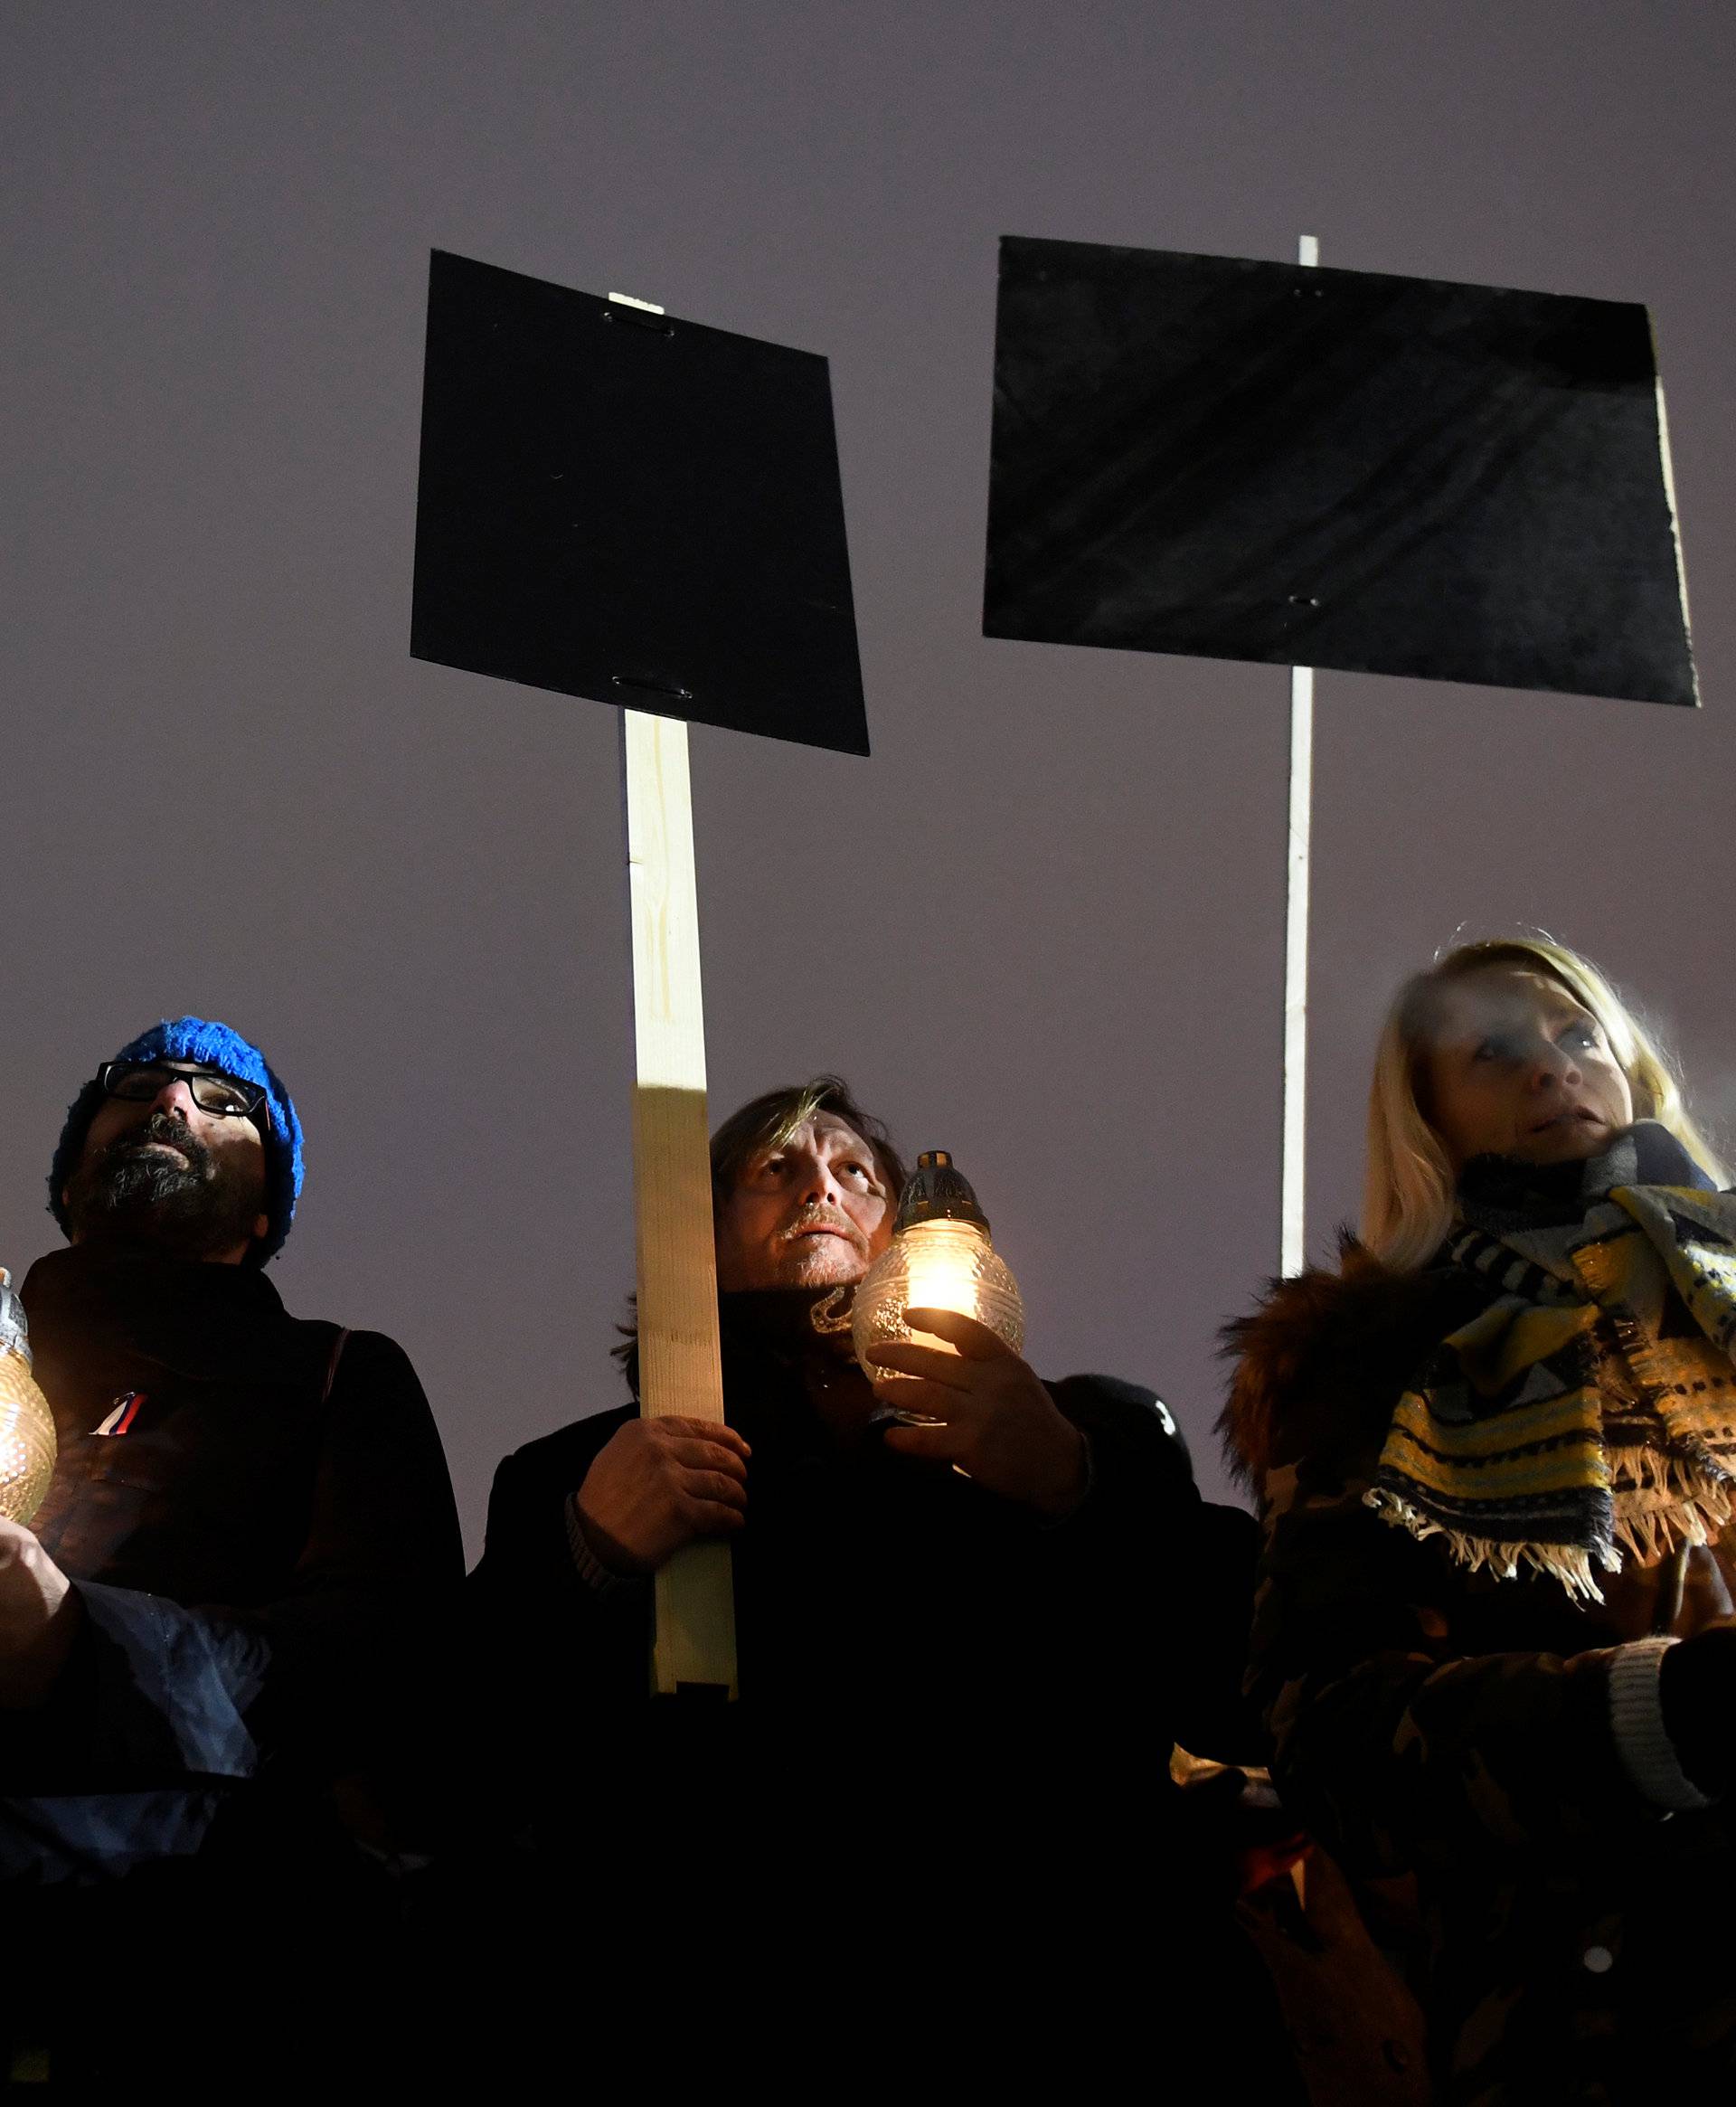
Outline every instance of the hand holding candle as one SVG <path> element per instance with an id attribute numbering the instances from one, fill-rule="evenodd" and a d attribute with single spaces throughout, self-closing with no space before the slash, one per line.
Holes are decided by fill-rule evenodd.
<path id="1" fill-rule="evenodd" d="M 49 1692 L 68 1658 L 80 1620 L 81 1602 L 66 1575 L 28 1528 L 0 1516 L 0 1709 L 22 1709 L 38 1705 Z"/>
<path id="2" fill-rule="evenodd" d="M 925 1344 L 915 1338 L 874 1346 L 865 1360 L 881 1394 L 895 1394 L 898 1405 L 925 1416 L 931 1424 L 893 1424 L 882 1436 L 887 1446 L 901 1453 L 951 1462 L 984 1488 L 1056 1519 L 1077 1508 L 1088 1487 L 1088 1463 L 1084 1436 L 1060 1411 L 1032 1368 L 986 1325 L 952 1310 L 911 1305 L 907 1311 L 911 1329 L 946 1344 Z"/>
<path id="3" fill-rule="evenodd" d="M 853 1343 L 882 1400 L 898 1421 L 884 1432 L 886 1446 L 899 1452 L 946 1461 L 984 1488 L 1054 1518 L 1071 1513 L 1088 1488 L 1089 1469 L 1084 1438 L 1058 1410 L 1045 1387 L 1023 1358 L 1024 1313 L 1016 1282 L 991 1242 L 988 1224 L 971 1188 L 945 1151 L 924 1152 L 901 1195 L 893 1241 L 859 1283 L 854 1302 Z"/>

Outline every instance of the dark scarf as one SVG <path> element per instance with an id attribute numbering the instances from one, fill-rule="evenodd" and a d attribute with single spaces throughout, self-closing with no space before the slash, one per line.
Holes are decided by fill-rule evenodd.
<path id="1" fill-rule="evenodd" d="M 1601 1601 L 1593 1570 L 1655 1563 L 1681 1545 L 1710 1542 L 1730 1523 L 1736 1488 L 1736 1195 L 1721 1194 L 1662 1126 L 1644 1121 L 1591 1163 L 1543 1169 L 1487 1157 L 1466 1167 L 1456 1220 L 1440 1260 L 1487 1283 L 1492 1299 L 1477 1317 L 1448 1337 L 1398 1403 L 1368 1503 L 1419 1538 L 1443 1534 L 1458 1561 L 1511 1579 L 1524 1565 L 1554 1575 L 1571 1595 Z"/>

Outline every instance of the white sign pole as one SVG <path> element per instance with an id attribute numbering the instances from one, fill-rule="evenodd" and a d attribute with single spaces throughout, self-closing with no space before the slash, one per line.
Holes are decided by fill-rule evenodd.
<path id="1" fill-rule="evenodd" d="M 1287 1277 L 1301 1272 L 1305 1263 L 1307 1096 L 1307 961 L 1314 713 L 1314 673 L 1311 667 L 1293 666 L 1291 676 L 1283 1076 L 1284 1080 L 1281 1140 L 1280 1272 Z M 1307 234 L 1299 239 L 1297 261 L 1304 266 L 1318 265 L 1318 239 Z"/>

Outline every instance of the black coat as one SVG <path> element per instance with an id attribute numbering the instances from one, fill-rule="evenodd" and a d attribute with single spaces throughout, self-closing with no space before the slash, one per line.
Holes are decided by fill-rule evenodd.
<path id="1" fill-rule="evenodd" d="M 1100 1767 L 1132 1747 L 1144 1775 L 1162 1770 L 1177 1738 L 1196 1753 L 1252 1761 L 1261 1743 L 1239 1692 L 1257 1533 L 1250 1516 L 1202 1502 L 1185 1448 L 1152 1394 L 1110 1378 L 1081 1375 L 1049 1385 L 1058 1406 L 1090 1442 L 1091 1490 L 1072 1517 L 1050 1525 L 943 1465 L 895 1455 L 873 1433 L 854 1440 L 819 1403 L 807 1371 L 825 1349 L 791 1346 L 782 1328 L 782 1297 L 725 1297 L 725 1408 L 750 1444 L 747 1525 L 732 1540 L 741 1714 L 789 1730 L 846 1718 L 863 1739 L 864 1767 L 891 1761 L 913 1727 L 933 1750 L 1016 1737 L 1045 1761 Z M 564 1508 L 599 1450 L 637 1409 L 630 1405 L 571 1424 L 510 1455 L 497 1470 L 473 1595 L 516 1706 L 561 1763 L 573 1747 L 625 1731 L 647 1705 L 652 1592 L 647 1583 L 599 1593 L 574 1571 Z M 831 1364 L 830 1382 L 863 1383 L 853 1363 Z"/>
<path id="2" fill-rule="evenodd" d="M 1259 1311 L 1231 1329 L 1240 1361 L 1224 1426 L 1234 1454 L 1261 1492 L 1265 1543 L 1251 1643 L 1251 1687 L 1268 1709 L 1285 1797 L 1357 1876 L 1415 1882 L 1423 1946 L 1417 1959 L 1444 2099 L 1492 2103 L 1727 2097 L 1736 2064 L 1736 1940 L 1705 1897 L 1722 1895 L 1732 1859 L 1730 1804 L 1666 1814 L 1643 1798 L 1617 1746 L 1610 1675 L 1622 1646 L 1655 1635 L 1686 1636 L 1729 1611 L 1736 1583 L 1736 1529 L 1674 1560 L 1599 1575 L 1601 1602 L 1576 1603 L 1552 1577 L 1467 1570 L 1442 1534 L 1420 1541 L 1371 1510 L 1366 1501 L 1398 1399 L 1447 1337 L 1489 1303 L 1489 1283 L 1453 1267 L 1396 1274 L 1350 1245 L 1340 1273 L 1308 1272 L 1278 1284 Z"/>
<path id="3" fill-rule="evenodd" d="M 400 2086 L 418 2057 L 400 1888 L 349 1832 L 397 1840 L 381 1815 L 403 1802 L 392 1787 L 441 1732 L 464 1565 L 455 1508 L 438 1431 L 409 1360 L 389 1337 L 290 1318 L 264 1274 L 243 1268 L 97 1253 L 75 1247 L 38 1261 L 23 1287 L 38 1379 L 54 1411 L 61 1455 L 34 1529 L 82 1598 L 74 1650 L 45 1705 L 0 1720 L 0 1877 L 33 1887 L 0 1989 L 0 2054 L 50 2054 L 50 2081 L 80 2096 L 170 2089 L 199 2097 L 272 2096 L 384 2072 Z"/>
<path id="4" fill-rule="evenodd" d="M 723 1298 L 724 1393 L 728 1417 L 750 1441 L 747 1522 L 732 1541 L 741 1699 L 734 1706 L 649 1697 L 652 1589 L 645 1583 L 599 1593 L 574 1569 L 565 1502 L 632 1406 L 570 1425 L 507 1458 L 495 1475 L 484 1556 L 470 1583 L 490 1677 L 482 1711 L 497 1760 L 495 1803 L 523 1841 L 520 1892 L 490 1923 L 543 1923 L 557 1894 L 583 1917 L 587 1951 L 637 1957 L 676 1925 L 709 1960 L 679 2007 L 703 2051 L 706 1993 L 729 1989 L 715 2018 L 731 2036 L 764 2022 L 766 2055 L 815 2070 L 803 2039 L 827 2059 L 929 2055 L 920 2037 L 942 2013 L 967 2028 L 976 2074 L 1105 2084 L 1160 2002 L 1180 2005 L 1221 2047 L 1225 2007 L 1258 2038 L 1270 1995 L 1231 1927 L 1232 1885 L 1223 1838 L 1170 1783 L 1171 1747 L 1257 1761 L 1264 1743 L 1240 1695 L 1256 1540 L 1251 1516 L 1202 1502 L 1184 1447 L 1153 1394 L 1103 1376 L 1071 1376 L 1049 1388 L 1091 1448 L 1091 1488 L 1077 1513 L 1051 1526 L 941 1464 L 896 1455 L 833 1402 L 862 1373 L 814 1340 L 800 1298 Z M 610 2009 L 666 2030 L 671 2008 L 644 2014 L 636 1958 L 609 1984 Z"/>
<path id="5" fill-rule="evenodd" d="M 448 1623 L 463 1567 L 456 1511 L 437 1429 L 408 1358 L 389 1338 L 326 1325 L 293 1319 L 259 1271 L 90 1252 L 75 1247 L 39 1261 L 23 1287 L 37 1378 L 55 1413 L 60 1459 L 33 1529 L 83 1599 L 74 1652 L 45 1706 L 11 1718 L 0 1741 L 0 1790 L 15 1796 L 0 1825 L 0 1873 L 44 1880 L 101 1878 L 207 1850 L 214 1835 L 252 1826 L 265 1804 L 280 1810 L 378 1757 L 383 1737 L 428 1679 L 443 1611 Z M 129 1396 L 123 1432 L 98 1432 Z"/>

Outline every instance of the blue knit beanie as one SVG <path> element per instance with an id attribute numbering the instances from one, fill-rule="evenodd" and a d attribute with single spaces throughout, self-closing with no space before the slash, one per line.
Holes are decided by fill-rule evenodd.
<path id="1" fill-rule="evenodd" d="M 185 1016 L 163 1022 L 127 1044 L 115 1057 L 118 1061 L 144 1064 L 158 1061 L 178 1061 L 211 1066 L 241 1082 L 263 1089 L 266 1097 L 255 1120 L 260 1122 L 266 1158 L 265 1211 L 270 1223 L 267 1236 L 250 1254 L 251 1262 L 262 1264 L 278 1252 L 287 1237 L 304 1178 L 302 1129 L 290 1095 L 258 1048 L 223 1024 Z M 80 1160 L 90 1125 L 105 1095 L 95 1079 L 85 1085 L 69 1110 L 49 1176 L 50 1208 L 63 1232 L 71 1234 L 61 1195 Z"/>

